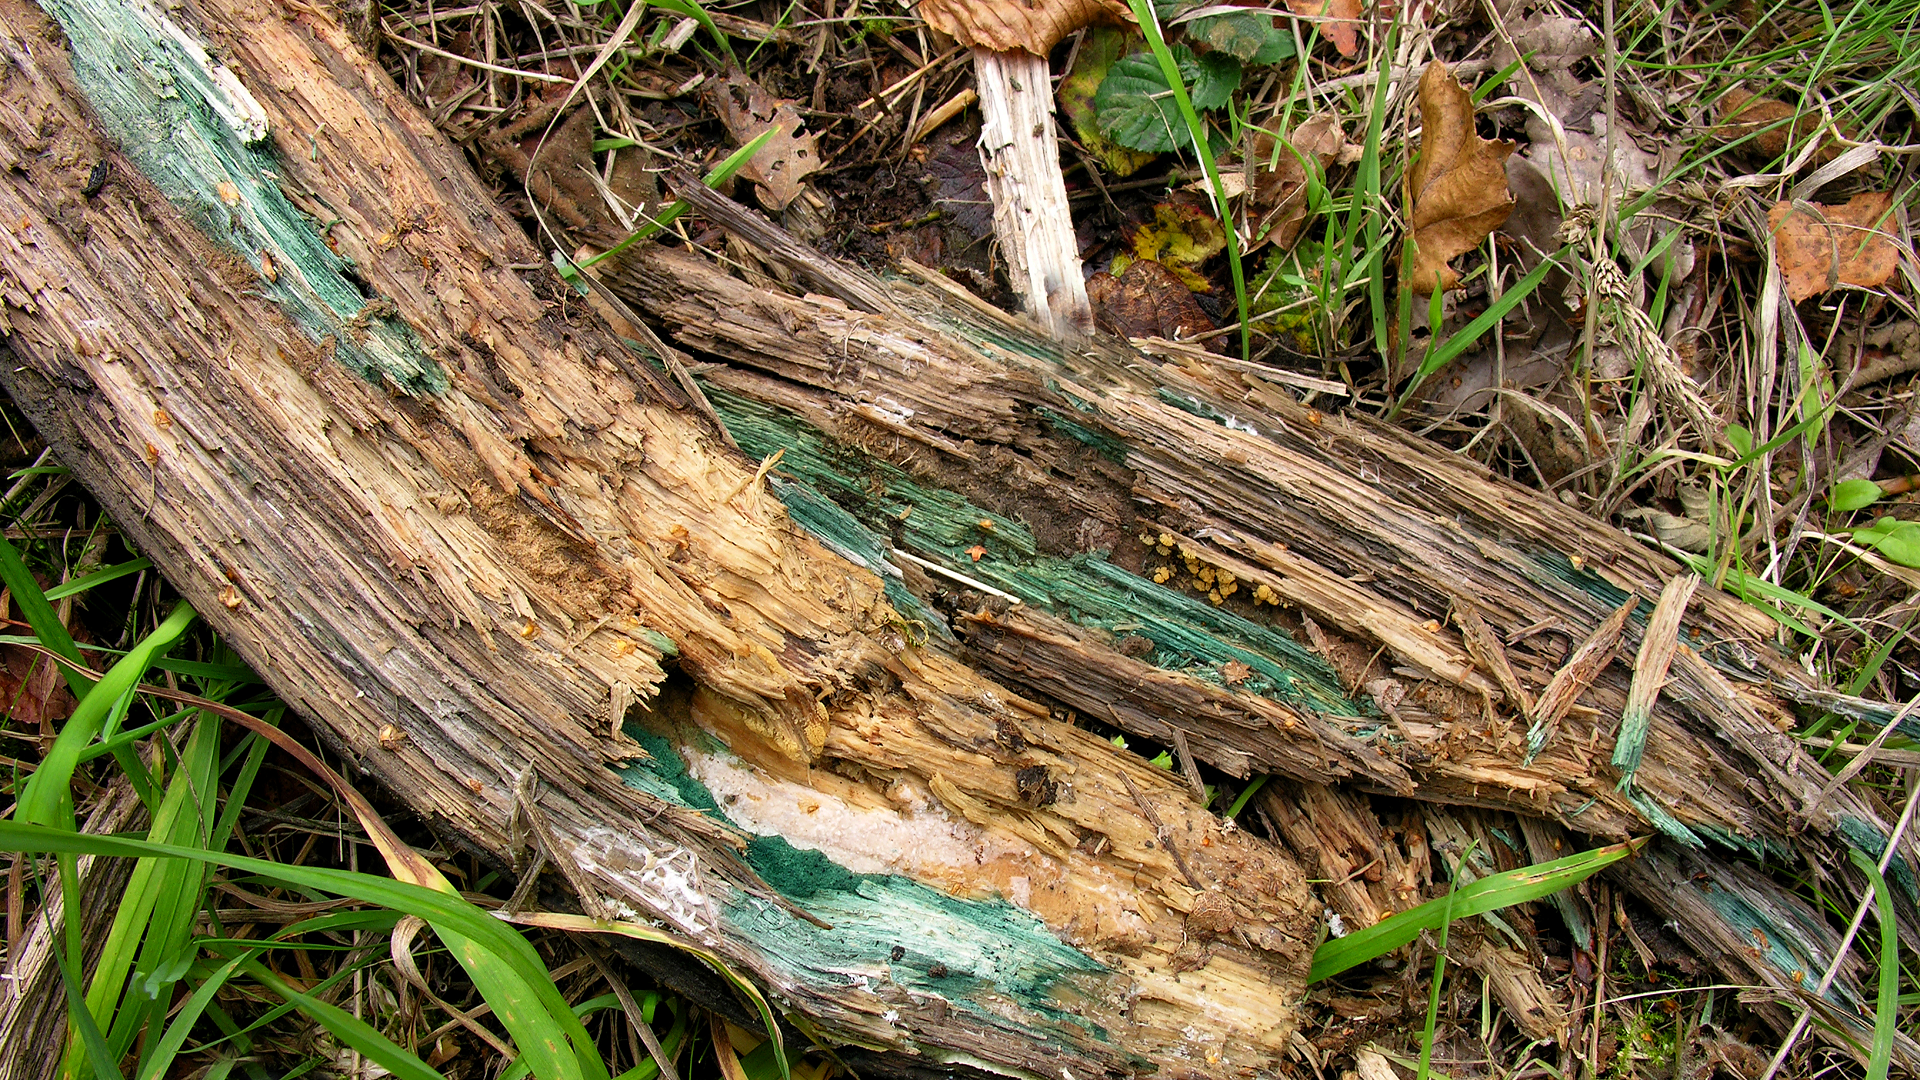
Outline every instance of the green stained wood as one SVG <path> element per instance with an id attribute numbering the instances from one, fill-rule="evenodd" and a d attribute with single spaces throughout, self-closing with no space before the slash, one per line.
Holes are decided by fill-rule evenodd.
<path id="1" fill-rule="evenodd" d="M 43 7 L 68 35 L 75 76 L 104 127 L 130 161 L 208 238 L 234 251 L 260 274 L 256 287 L 339 361 L 368 380 L 416 395 L 441 393 L 448 379 L 405 323 L 387 314 L 390 305 L 366 295 L 347 276 L 350 266 L 326 245 L 314 221 L 294 206 L 281 191 L 265 113 L 229 69 L 215 63 L 192 35 L 146 0 L 47 0 Z"/>
<path id="2" fill-rule="evenodd" d="M 707 394 L 743 450 L 760 457 L 785 449 L 779 468 L 798 482 L 776 489 L 799 522 L 836 545 L 846 526 L 830 521 L 824 534 L 817 500 L 823 495 L 876 537 L 883 529 L 898 538 L 900 546 L 1081 625 L 1145 636 L 1156 646 L 1149 658 L 1159 667 L 1218 682 L 1222 665 L 1236 660 L 1254 672 L 1238 687 L 1329 716 L 1357 718 L 1359 731 L 1374 727 L 1369 711 L 1346 696 L 1330 666 L 1282 629 L 1264 625 L 1126 571 L 1097 554 L 1052 556 L 1039 553 L 1031 531 L 1019 522 L 975 505 L 952 491 L 921 484 L 895 465 L 830 440 L 823 432 L 775 408 L 709 387 Z"/>
<path id="3" fill-rule="evenodd" d="M 817 850 L 798 848 L 779 836 L 755 836 L 743 857 L 767 885 L 832 929 L 798 917 L 785 907 L 733 890 L 720 904 L 728 923 L 746 935 L 791 984 L 839 981 L 870 988 L 883 981 L 919 994 L 934 996 L 1019 1038 L 1046 1039 L 1045 1024 L 1074 1023 L 1103 1043 L 1108 1033 L 1071 1011 L 1082 993 L 1074 977 L 1107 975 L 1107 966 L 1056 938 L 1036 917 L 1000 899 L 970 900 L 956 898 L 898 875 L 852 872 Z M 688 769 L 683 757 L 669 740 L 632 722 L 623 729 L 646 749 L 650 758 L 617 769 L 626 784 L 732 824 L 714 796 Z M 1019 1019 L 1022 1011 L 1034 1014 L 1031 1026 Z"/>

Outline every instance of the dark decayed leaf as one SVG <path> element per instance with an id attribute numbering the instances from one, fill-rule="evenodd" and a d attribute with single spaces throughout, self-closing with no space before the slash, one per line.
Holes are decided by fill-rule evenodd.
<path id="1" fill-rule="evenodd" d="M 1119 144 L 1141 151 L 1166 152 L 1191 143 L 1168 84 L 1152 54 L 1141 51 L 1115 62 L 1095 95 L 1094 104 L 1101 129 Z M 1183 45 L 1171 48 L 1195 111 L 1203 111 L 1224 106 L 1241 79 L 1241 64 L 1231 56 L 1216 52 L 1200 58 Z"/>
<path id="2" fill-rule="evenodd" d="M 1189 31 L 1196 39 L 1204 42 L 1214 50 L 1230 54 L 1244 64 L 1262 65 L 1276 63 L 1295 54 L 1295 46 L 1290 34 L 1275 27 L 1272 15 L 1259 11 L 1243 11 L 1195 19 Z"/>

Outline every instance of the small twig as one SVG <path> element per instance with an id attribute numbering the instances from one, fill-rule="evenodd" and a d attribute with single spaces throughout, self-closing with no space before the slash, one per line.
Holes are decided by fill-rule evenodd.
<path id="1" fill-rule="evenodd" d="M 1204 782 L 1196 766 L 1184 731 L 1179 726 L 1171 726 L 1173 742 L 1176 755 L 1181 771 L 1196 802 L 1204 808 L 1208 803 Z"/>
<path id="2" fill-rule="evenodd" d="M 1203 892 L 1208 891 L 1189 867 L 1178 847 L 1172 840 L 1171 830 L 1162 823 L 1142 792 L 1123 767 L 1119 774 L 1144 815 L 1155 830 L 1156 839 L 1168 853 L 1188 883 L 1195 889 Z"/>

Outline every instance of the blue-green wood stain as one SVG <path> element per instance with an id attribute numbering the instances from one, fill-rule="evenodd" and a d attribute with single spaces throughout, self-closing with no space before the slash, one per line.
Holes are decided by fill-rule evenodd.
<path id="1" fill-rule="evenodd" d="M 146 0 L 48 0 L 41 6 L 64 28 L 70 44 L 75 76 L 106 130 L 130 161 L 207 237 L 239 255 L 260 274 L 256 288 L 345 366 L 369 381 L 416 395 L 445 391 L 448 379 L 405 323 L 386 314 L 348 278 L 349 264 L 326 246 L 316 222 L 292 205 L 282 192 L 264 117 L 249 97 L 224 82 L 202 48 Z"/>
<path id="2" fill-rule="evenodd" d="M 1223 664 L 1238 660 L 1254 673 L 1238 687 L 1334 718 L 1350 718 L 1354 733 L 1361 734 L 1377 725 L 1370 709 L 1347 698 L 1328 664 L 1280 628 L 1263 625 L 1129 572 L 1094 552 L 1063 557 L 1039 553 L 1032 532 L 1023 523 L 971 503 L 955 492 L 920 483 L 892 464 L 834 441 L 808 423 L 764 404 L 708 386 L 707 395 L 742 448 L 755 457 L 785 450 L 779 466 L 793 481 L 775 489 L 798 524 L 835 546 L 860 546 L 882 560 L 882 529 L 892 531 L 903 548 L 961 570 L 970 576 L 1080 625 L 1140 634 L 1155 643 L 1149 659 L 1159 667 L 1220 683 Z M 858 542 L 847 539 L 853 529 L 866 537 Z M 917 601 L 902 613 L 925 611 Z M 976 547 L 985 551 L 976 561 L 968 551 Z"/>
<path id="3" fill-rule="evenodd" d="M 1083 1028 L 1094 1041 L 1108 1042 L 1106 1031 L 1070 1011 L 1073 1001 L 1084 997 L 1074 977 L 1106 975 L 1106 966 L 1060 940 L 1032 915 L 1002 900 L 961 900 L 898 875 L 853 873 L 818 851 L 797 848 L 779 836 L 758 836 L 749 843 L 743 858 L 770 887 L 832 928 L 825 930 L 765 900 L 735 891 L 720 905 L 729 927 L 754 939 L 766 959 L 797 984 L 839 980 L 857 987 L 882 980 L 918 994 L 936 996 L 993 1027 L 1023 1027 L 1005 1008 L 1009 1003 L 1032 1014 L 1035 1022 L 1020 1033 L 1025 1038 L 1046 1038 L 1045 1024 L 1071 1023 Z M 630 722 L 624 729 L 648 751 L 650 759 L 621 767 L 620 774 L 629 785 L 725 821 L 729 820 L 707 788 L 689 773 L 683 757 L 667 739 Z"/>

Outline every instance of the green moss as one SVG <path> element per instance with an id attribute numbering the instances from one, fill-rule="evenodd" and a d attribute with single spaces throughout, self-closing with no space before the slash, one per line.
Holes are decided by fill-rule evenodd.
<path id="1" fill-rule="evenodd" d="M 349 265 L 328 247 L 314 221 L 293 206 L 280 189 L 281 168 L 272 149 L 265 115 L 227 70 L 210 62 L 203 47 L 152 6 L 109 0 L 49 0 L 43 6 L 69 36 L 75 75 L 106 133 L 179 212 L 216 243 L 234 252 L 260 274 L 256 287 L 334 358 L 367 380 L 414 395 L 444 393 L 448 378 L 403 322 L 389 315 L 391 305 L 364 294 L 348 277 Z"/>

